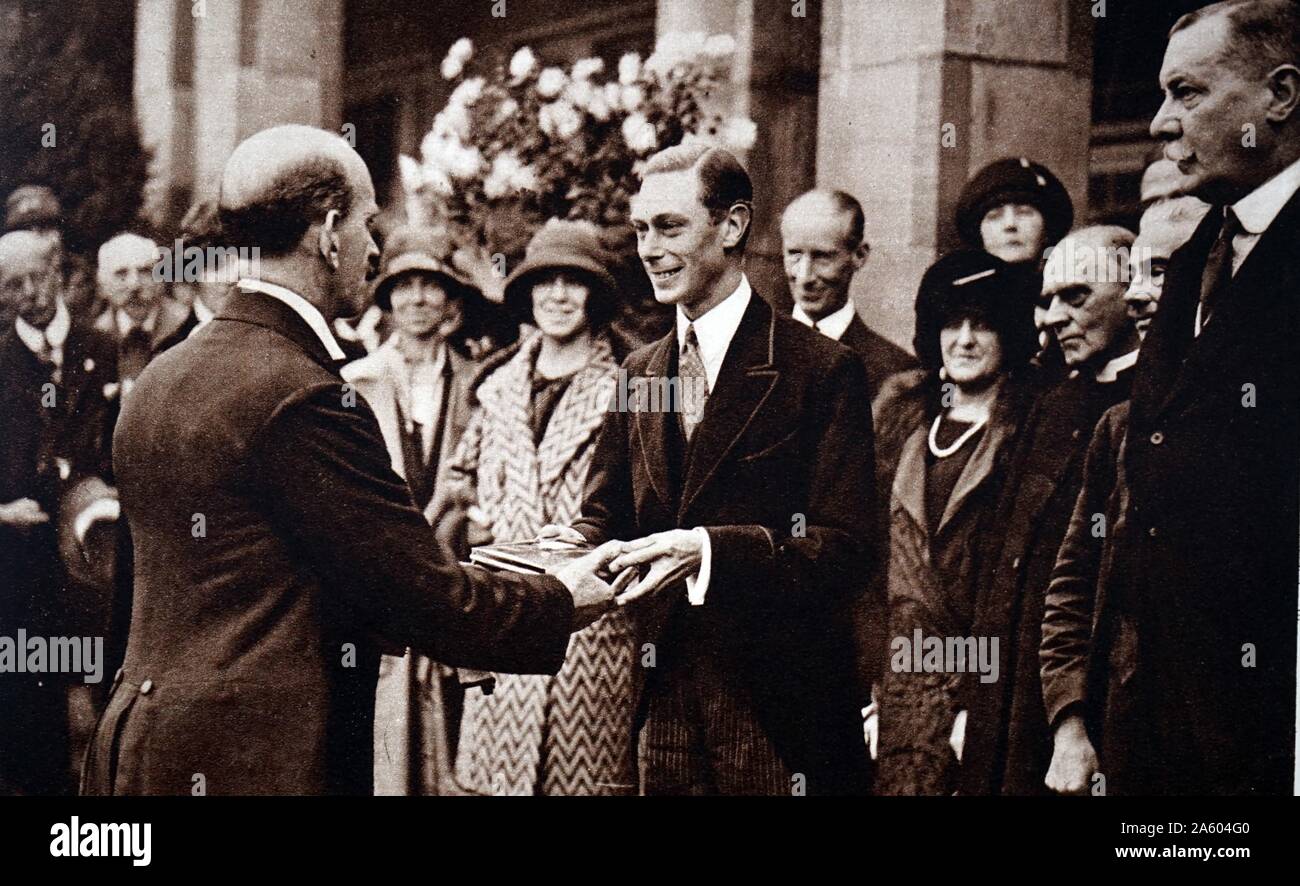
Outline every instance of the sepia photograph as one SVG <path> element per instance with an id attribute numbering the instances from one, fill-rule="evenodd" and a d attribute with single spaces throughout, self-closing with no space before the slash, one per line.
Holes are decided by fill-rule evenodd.
<path id="1" fill-rule="evenodd" d="M 431 827 L 458 841 L 550 829 L 613 827 L 615 844 L 655 828 L 702 835 L 724 823 L 759 850 L 768 833 L 812 850 L 845 816 L 863 817 L 877 852 L 980 857 L 1017 833 L 1025 873 L 1062 864 L 1061 833 L 1072 833 L 1070 865 L 1211 861 L 1217 871 L 1287 853 L 1296 794 L 1300 540 L 1300 1 L 1269 0 L 0 0 L 0 851 L 43 864 L 171 869 L 240 835 L 271 852 L 310 836 L 309 863 L 420 859 Z M 622 800 L 608 811 L 488 797 L 738 797 L 723 810 L 695 800 Z"/>

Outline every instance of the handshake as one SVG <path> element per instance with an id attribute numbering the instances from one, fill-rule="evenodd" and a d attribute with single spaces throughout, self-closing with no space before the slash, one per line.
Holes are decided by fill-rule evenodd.
<path id="1" fill-rule="evenodd" d="M 575 606 L 573 630 L 579 630 L 595 621 L 608 611 L 644 598 L 679 588 L 683 579 L 697 573 L 703 557 L 703 533 L 695 530 L 677 529 L 651 535 L 629 542 L 614 540 L 606 542 L 583 556 L 555 569 L 552 574 L 571 592 Z M 538 541 L 584 544 L 586 539 L 572 528 L 548 524 L 538 535 Z"/>

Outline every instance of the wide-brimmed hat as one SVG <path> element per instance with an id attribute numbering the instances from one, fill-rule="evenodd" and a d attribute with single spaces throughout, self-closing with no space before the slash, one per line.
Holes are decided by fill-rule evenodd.
<path id="1" fill-rule="evenodd" d="M 970 317 L 980 318 L 998 333 L 1005 367 L 1012 368 L 1028 363 L 1038 348 L 1037 333 L 1033 320 L 1033 309 L 1041 284 L 1041 275 L 1022 264 L 1011 264 L 981 250 L 959 250 L 942 257 L 927 269 L 919 286 L 915 306 L 916 318 L 913 345 L 919 361 L 928 369 L 936 370 L 942 366 L 939 332 L 953 321 Z"/>
<path id="2" fill-rule="evenodd" d="M 391 292 L 398 278 L 406 274 L 416 272 L 427 273 L 439 279 L 448 288 L 448 295 L 465 299 L 474 296 L 481 296 L 481 291 L 452 265 L 450 258 L 454 251 L 454 245 L 449 236 L 435 228 L 420 226 L 404 226 L 394 229 L 386 241 L 382 256 L 380 274 L 374 286 L 374 302 L 384 310 L 391 310 Z"/>
<path id="3" fill-rule="evenodd" d="M 591 222 L 550 219 L 530 240 L 523 260 L 507 278 L 505 289 L 505 305 L 520 319 L 531 322 L 532 313 L 531 294 L 532 286 L 541 276 L 561 270 L 575 270 L 597 285 L 589 295 L 587 315 L 593 326 L 601 325 L 601 321 L 611 317 L 618 285 L 609 270 L 617 261 L 602 245 L 599 229 Z"/>
<path id="4" fill-rule="evenodd" d="M 1072 202 L 1063 184 L 1048 168 L 1025 157 L 1000 159 L 984 167 L 963 187 L 956 210 L 956 223 L 964 244 L 971 249 L 983 249 L 980 225 L 988 210 L 1010 203 L 1024 203 L 1036 207 L 1044 218 L 1045 248 L 1061 240 L 1073 225 L 1074 214 Z"/>

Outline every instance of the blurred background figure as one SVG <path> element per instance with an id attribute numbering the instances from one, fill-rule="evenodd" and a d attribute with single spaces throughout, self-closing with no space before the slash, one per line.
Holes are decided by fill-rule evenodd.
<path id="1" fill-rule="evenodd" d="M 506 306 L 538 327 L 523 338 L 509 360 L 490 373 L 477 390 L 478 403 L 453 465 L 448 494 L 479 508 L 493 540 L 507 542 L 533 539 L 546 524 L 570 524 L 579 517 L 585 481 L 615 386 L 617 365 L 606 329 L 618 310 L 618 291 L 595 227 L 587 223 L 551 220 L 532 238 L 523 261 L 506 280 Z M 639 676 L 634 639 L 625 611 L 617 609 L 573 636 L 563 668 L 556 676 L 498 675 L 492 695 L 473 687 L 466 694 L 456 768 L 458 781 L 468 791 L 485 794 L 634 794 L 637 790 L 633 721 Z M 443 519 L 466 524 L 468 515 L 452 510 Z M 444 533 L 451 538 L 466 538 L 461 530 Z"/>
<path id="2" fill-rule="evenodd" d="M 116 498 L 97 475 L 108 456 L 111 424 L 106 423 L 107 392 L 114 380 L 113 343 L 71 313 L 63 299 L 57 243 L 35 231 L 19 230 L 0 236 L 0 299 L 9 306 L 11 321 L 0 333 L 0 577 L 0 631 L 13 638 L 21 627 L 30 636 L 102 635 L 102 626 L 88 622 L 84 604 L 106 590 L 105 573 L 111 576 L 112 533 L 106 546 L 96 524 L 116 518 L 115 503 L 95 505 L 98 500 Z M 79 758 L 73 751 L 86 736 L 69 734 L 69 692 L 77 686 L 83 696 L 87 690 L 81 674 L 6 673 L 0 681 L 0 793 L 67 794 L 75 789 Z"/>
<path id="3" fill-rule="evenodd" d="M 1130 282 L 1124 296 L 1129 315 L 1139 336 L 1144 336 L 1154 316 L 1164 284 L 1165 273 L 1174 250 L 1187 241 L 1210 209 L 1209 205 L 1193 196 L 1183 195 L 1166 198 L 1153 202 L 1142 215 L 1139 232 L 1133 247 L 1130 266 Z"/>
<path id="4" fill-rule="evenodd" d="M 374 352 L 344 367 L 343 376 L 365 398 L 375 413 L 395 472 L 406 480 L 417 507 L 426 513 L 469 421 L 471 386 L 482 366 L 471 355 L 469 337 L 485 307 L 481 292 L 456 272 L 443 258 L 450 252 L 450 241 L 432 228 L 406 227 L 395 230 L 386 241 L 374 294 L 375 305 L 388 316 L 394 334 Z M 376 706 L 375 789 L 378 794 L 439 794 L 447 788 L 458 737 L 461 690 L 454 671 L 409 650 L 403 658 L 385 655 L 381 661 Z"/>
<path id="5" fill-rule="evenodd" d="M 948 795 L 956 789 L 957 761 L 950 743 L 958 730 L 960 673 L 910 672 L 916 630 L 924 637 L 970 637 L 976 588 L 973 551 L 1001 489 L 1005 463 L 1032 393 L 1025 377 L 1036 339 L 1031 317 L 1034 277 L 984 252 L 958 251 L 937 261 L 924 275 L 917 298 L 915 348 L 923 369 L 911 382 L 911 388 L 887 386 L 876 414 L 876 438 L 886 460 L 895 465 L 890 500 L 890 541 L 887 582 L 889 652 L 875 694 L 879 728 L 876 793 L 887 795 Z M 895 658 L 900 637 L 909 650 L 902 659 Z"/>
<path id="6" fill-rule="evenodd" d="M 65 249 L 62 235 L 63 213 L 57 197 L 50 188 L 40 185 L 24 185 L 15 189 L 7 198 L 3 232 L 22 230 L 33 231 L 50 239 L 56 248 L 52 258 L 65 280 L 63 301 L 74 314 L 80 317 L 94 316 L 96 296 L 92 269 L 87 262 Z"/>
<path id="7" fill-rule="evenodd" d="M 871 250 L 864 238 L 864 215 L 860 203 L 848 193 L 836 190 L 814 190 L 799 196 L 786 207 L 781 220 L 781 233 L 786 277 L 794 303 L 793 315 L 796 320 L 841 343 L 859 355 L 867 371 L 868 397 L 873 400 L 884 380 L 894 374 L 915 366 L 915 361 L 908 353 L 869 328 L 858 315 L 850 295 L 850 286 L 855 273 L 864 266 Z"/>
<path id="8" fill-rule="evenodd" d="M 95 321 L 96 328 L 114 338 L 118 345 L 117 370 L 123 393 L 128 393 L 135 380 L 153 357 L 185 337 L 182 331 L 190 313 L 187 307 L 165 297 L 165 282 L 155 276 L 155 268 L 160 256 L 157 244 L 150 238 L 125 231 L 106 241 L 99 249 L 96 278 L 100 293 L 108 307 Z"/>
<path id="9" fill-rule="evenodd" d="M 174 333 L 177 340 L 187 337 L 195 330 L 207 324 L 222 308 L 229 290 L 240 274 L 237 260 L 233 260 L 233 250 L 229 252 L 222 247 L 216 201 L 206 200 L 193 204 L 182 220 L 171 247 L 179 240 L 184 265 L 188 265 L 190 249 L 202 250 L 203 258 L 199 280 L 177 279 L 172 281 L 172 295 L 179 302 L 189 308 L 189 314 Z"/>

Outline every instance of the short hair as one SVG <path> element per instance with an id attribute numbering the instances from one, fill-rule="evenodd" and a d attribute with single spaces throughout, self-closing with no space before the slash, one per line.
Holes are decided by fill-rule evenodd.
<path id="1" fill-rule="evenodd" d="M 715 224 L 719 224 L 733 206 L 741 203 L 750 209 L 752 219 L 734 249 L 743 255 L 752 226 L 753 200 L 753 186 L 749 175 L 737 158 L 727 150 L 705 144 L 679 144 L 656 153 L 648 159 L 641 175 L 642 180 L 651 175 L 695 169 L 700 187 L 701 201 Z"/>
<path id="2" fill-rule="evenodd" d="M 258 248 L 264 257 L 281 257 L 293 251 L 312 224 L 322 220 L 330 210 L 337 210 L 343 218 L 347 217 L 353 201 L 353 188 L 344 165 L 334 157 L 319 155 L 304 159 L 282 171 L 251 202 L 235 207 L 220 205 L 218 218 L 225 246 L 240 248 Z"/>
<path id="3" fill-rule="evenodd" d="M 1226 15 L 1230 28 L 1229 43 L 1222 56 L 1239 71 L 1254 74 L 1262 74 L 1284 64 L 1300 65 L 1300 5 L 1293 0 L 1224 0 L 1183 15 L 1176 21 L 1169 33 L 1170 37 L 1198 22 L 1219 15 Z"/>
<path id="4" fill-rule="evenodd" d="M 847 192 L 837 189 L 833 189 L 825 192 L 835 203 L 838 210 L 850 216 L 849 237 L 848 247 L 854 250 L 865 241 L 865 214 L 859 201 Z"/>

